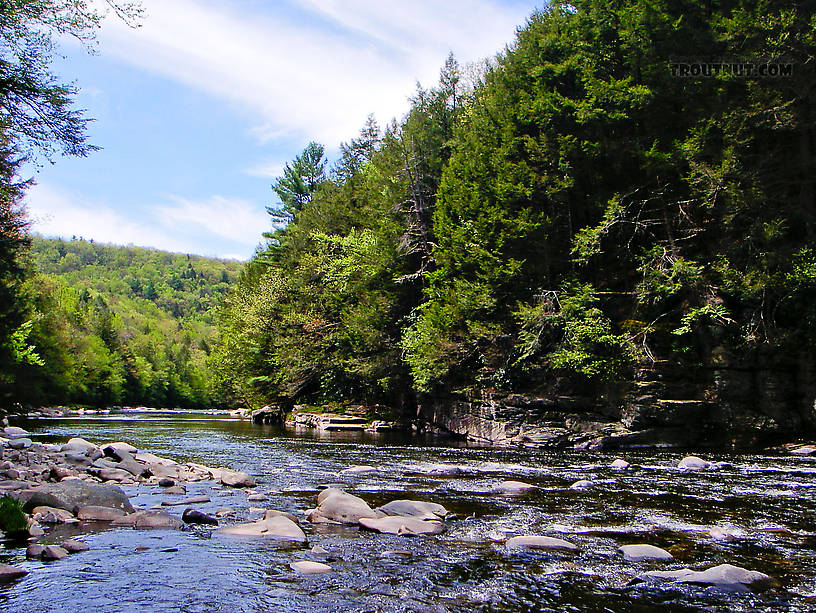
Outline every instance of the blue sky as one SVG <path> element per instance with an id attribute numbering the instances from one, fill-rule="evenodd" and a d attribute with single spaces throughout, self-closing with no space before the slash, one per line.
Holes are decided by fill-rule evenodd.
<path id="1" fill-rule="evenodd" d="M 441 65 L 451 50 L 463 65 L 493 55 L 513 40 L 515 31 L 540 3 L 511 0 L 379 0 L 142 0 L 147 14 L 138 30 L 108 19 L 100 32 L 96 56 L 68 41 L 54 69 L 80 89 L 76 104 L 95 119 L 89 130 L 89 141 L 103 148 L 85 159 L 59 158 L 28 170 L 37 183 L 25 197 L 35 231 L 48 236 L 78 236 L 103 242 L 141 245 L 182 252 L 241 259 L 249 258 L 270 222 L 264 207 L 276 201 L 270 186 L 284 164 L 298 154 L 311 139 L 323 143 L 332 157 L 341 142 L 354 138 L 370 112 L 383 125 L 406 111 L 417 81 L 428 87 L 436 83 Z"/>

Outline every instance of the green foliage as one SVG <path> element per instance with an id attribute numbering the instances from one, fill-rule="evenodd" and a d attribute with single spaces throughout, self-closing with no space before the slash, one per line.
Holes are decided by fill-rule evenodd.
<path id="1" fill-rule="evenodd" d="M 218 391 L 207 362 L 216 335 L 213 311 L 237 277 L 240 263 L 132 247 L 117 247 L 82 241 L 67 241 L 34 237 L 30 256 L 32 268 L 38 272 L 24 286 L 36 317 L 23 327 L 28 336 L 29 360 L 22 360 L 11 372 L 16 383 L 8 385 L 16 401 L 37 403 L 52 402 L 99 405 L 112 404 L 200 407 L 225 404 L 229 399 Z"/>
<path id="2" fill-rule="evenodd" d="M 0 530 L 7 534 L 19 533 L 28 529 L 25 513 L 21 503 L 15 499 L 8 495 L 3 495 L 0 499 Z"/>

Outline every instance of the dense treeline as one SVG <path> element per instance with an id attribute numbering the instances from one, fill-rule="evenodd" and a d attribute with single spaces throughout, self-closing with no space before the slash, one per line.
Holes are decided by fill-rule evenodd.
<path id="1" fill-rule="evenodd" d="M 814 341 L 816 326 L 816 204 L 814 200 L 814 62 L 816 22 L 813 3 L 582 0 L 553 3 L 519 30 L 515 43 L 465 87 L 454 61 L 447 62 L 437 87 L 416 92 L 409 115 L 381 130 L 371 121 L 343 150 L 339 163 L 327 171 L 320 146 L 312 143 L 274 185 L 281 205 L 271 210 L 274 224 L 267 247 L 246 267 L 221 316 L 222 341 L 216 352 L 220 376 L 247 401 L 342 400 L 412 408 L 417 394 L 461 390 L 577 390 L 599 394 L 626 386 L 637 366 L 664 359 L 693 368 L 732 354 L 746 360 L 758 355 L 782 357 Z M 792 76 L 775 78 L 726 73 L 681 77 L 670 69 L 676 61 L 779 62 L 793 65 Z"/>
<path id="2" fill-rule="evenodd" d="M 91 405 L 134 405 L 204 407 L 224 404 L 226 400 L 211 377 L 207 361 L 215 337 L 214 307 L 237 277 L 241 263 L 132 247 L 119 247 L 78 240 L 46 239 L 34 236 L 29 256 L 30 273 L 23 289 L 28 302 L 27 340 L 35 360 L 21 361 L 6 372 L 5 392 L 17 402 L 38 404 L 51 403 L 73 403 Z"/>

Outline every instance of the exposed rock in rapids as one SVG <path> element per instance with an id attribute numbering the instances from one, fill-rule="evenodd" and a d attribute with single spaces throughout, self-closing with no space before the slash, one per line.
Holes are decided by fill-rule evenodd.
<path id="1" fill-rule="evenodd" d="M 405 536 L 424 535 L 433 535 L 442 533 L 444 530 L 444 524 L 440 521 L 427 521 L 411 517 L 393 516 L 388 516 L 379 518 L 360 517 L 359 521 L 359 526 L 382 533 L 401 535 Z"/>
<path id="2" fill-rule="evenodd" d="M 45 546 L 40 556 L 41 559 L 47 561 L 52 561 L 64 559 L 68 556 L 68 551 L 60 546 L 53 545 Z"/>
<path id="3" fill-rule="evenodd" d="M 680 460 L 677 467 L 682 470 L 693 471 L 698 471 L 705 470 L 711 467 L 711 463 L 701 458 L 694 456 L 687 456 Z"/>
<path id="4" fill-rule="evenodd" d="M 669 581 L 679 584 L 697 585 L 732 591 L 758 591 L 774 587 L 777 583 L 774 579 L 763 573 L 727 564 L 723 564 L 701 571 L 694 571 L 688 568 L 670 571 L 653 571 L 639 575 L 630 581 L 630 585 L 645 582 L 662 582 Z"/>
<path id="5" fill-rule="evenodd" d="M 221 469 L 221 476 L 220 480 L 222 484 L 231 487 L 254 487 L 256 484 L 254 479 L 246 473 L 238 471 L 234 471 L 229 469 Z"/>
<path id="6" fill-rule="evenodd" d="M 194 496 L 180 500 L 165 500 L 161 502 L 161 506 L 175 506 L 195 504 L 200 504 L 210 502 L 210 497 L 203 495 L 197 495 L 199 496 Z"/>
<path id="7" fill-rule="evenodd" d="M 587 480 L 579 480 L 572 484 L 569 489 L 577 491 L 585 490 L 590 489 L 594 487 L 594 482 Z"/>
<path id="8" fill-rule="evenodd" d="M 120 509 L 98 506 L 87 506 L 78 509 L 77 514 L 77 519 L 84 521 L 113 521 L 125 516 L 125 512 Z"/>
<path id="9" fill-rule="evenodd" d="M 219 534 L 242 537 L 261 537 L 266 539 L 303 544 L 308 542 L 305 534 L 298 525 L 286 517 L 280 516 L 275 516 L 259 521 L 239 524 L 218 529 L 215 533 Z"/>
<path id="10" fill-rule="evenodd" d="M 165 488 L 162 493 L 168 495 L 186 495 L 186 486 L 179 484 L 176 485 L 170 486 Z"/>
<path id="11" fill-rule="evenodd" d="M 674 559 L 672 554 L 661 548 L 647 544 L 633 544 L 622 546 L 618 548 L 626 561 L 638 562 L 643 561 L 666 561 Z"/>
<path id="12" fill-rule="evenodd" d="M 47 484 L 15 494 L 27 510 L 40 506 L 47 506 L 65 509 L 74 512 L 83 507 L 92 506 L 99 506 L 119 509 L 129 513 L 134 510 L 126 494 L 117 486 L 86 483 L 80 480 L 73 479 L 54 484 Z"/>
<path id="13" fill-rule="evenodd" d="M 199 524 L 218 525 L 218 521 L 217 519 L 199 511 L 194 509 L 188 508 L 182 513 L 182 520 L 186 523 L 191 524 Z"/>
<path id="14" fill-rule="evenodd" d="M 435 521 L 443 519 L 447 517 L 449 513 L 445 507 L 439 504 L 429 502 L 409 500 L 395 500 L 377 508 L 376 510 L 391 516 L 411 517 L 422 520 L 428 520 Z"/>
<path id="15" fill-rule="evenodd" d="M 507 481 L 503 481 L 491 489 L 491 493 L 511 496 L 516 495 L 520 495 L 533 490 L 539 489 L 537 486 L 523 482 L 509 480 Z"/>
<path id="16" fill-rule="evenodd" d="M 111 525 L 118 526 L 131 526 L 137 529 L 180 529 L 183 524 L 179 519 L 161 510 L 150 510 L 146 511 L 141 511 L 121 517 L 113 521 Z"/>
<path id="17" fill-rule="evenodd" d="M 510 550 L 522 550 L 526 549 L 559 551 L 572 552 L 577 552 L 579 548 L 574 544 L 562 539 L 552 537 L 531 535 L 525 536 L 518 536 L 508 539 L 505 544 L 506 548 Z"/>
<path id="18" fill-rule="evenodd" d="M 282 511 L 271 509 L 264 509 L 264 519 L 269 519 L 273 517 L 285 517 L 296 524 L 299 524 L 299 519 L 290 513 Z"/>
<path id="19" fill-rule="evenodd" d="M 378 472 L 378 468 L 373 466 L 363 465 L 355 465 L 340 471 L 343 474 L 369 474 Z"/>
<path id="20" fill-rule="evenodd" d="M 176 482 L 172 479 L 165 477 L 166 478 L 162 478 L 158 481 L 158 485 L 165 488 L 174 486 Z"/>
<path id="21" fill-rule="evenodd" d="M 318 507 L 307 512 L 307 519 L 313 523 L 330 523 L 357 524 L 361 518 L 376 518 L 384 515 L 370 508 L 368 504 L 360 498 L 335 488 L 327 488 L 318 495 Z"/>
<path id="22" fill-rule="evenodd" d="M 59 545 L 64 549 L 70 554 L 77 553 L 89 550 L 89 546 L 85 542 L 74 539 L 68 539 Z"/>
<path id="23" fill-rule="evenodd" d="M 333 569 L 328 565 L 318 562 L 302 560 L 304 561 L 299 561 L 290 563 L 290 568 L 296 572 L 303 575 L 323 574 L 332 572 Z"/>
<path id="24" fill-rule="evenodd" d="M 28 571 L 18 567 L 0 563 L 0 582 L 8 582 L 22 577 L 28 574 Z"/>
<path id="25" fill-rule="evenodd" d="M 221 507 L 223 508 L 219 508 L 216 512 L 216 516 L 219 517 L 227 517 L 231 516 L 235 514 L 235 510 L 231 508 L 227 507 Z"/>
<path id="26" fill-rule="evenodd" d="M 625 470 L 630 468 L 630 463 L 623 459 L 619 458 L 614 460 L 614 461 L 610 463 L 609 467 L 616 470 Z"/>

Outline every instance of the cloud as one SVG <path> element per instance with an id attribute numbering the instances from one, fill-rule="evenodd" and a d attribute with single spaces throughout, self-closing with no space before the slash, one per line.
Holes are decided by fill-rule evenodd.
<path id="1" fill-rule="evenodd" d="M 259 140 L 318 140 L 331 147 L 354 136 L 371 111 L 384 122 L 405 112 L 416 79 L 431 84 L 450 49 L 464 61 L 472 61 L 500 50 L 513 36 L 514 28 L 533 7 L 503 6 L 495 0 L 464 0 L 393 2 L 366 0 L 296 0 L 263 4 L 222 0 L 143 0 L 148 15 L 141 28 L 131 29 L 111 21 L 102 31 L 102 53 L 230 102 L 247 114 Z"/>
<path id="2" fill-rule="evenodd" d="M 283 173 L 284 163 L 272 161 L 274 162 L 262 162 L 243 170 L 244 174 L 255 177 L 266 178 L 275 178 L 280 177 Z"/>
<path id="3" fill-rule="evenodd" d="M 247 201 L 216 196 L 203 201 L 193 201 L 169 194 L 160 204 L 149 204 L 143 207 L 147 221 L 134 220 L 126 211 L 118 210 L 107 203 L 90 199 L 80 194 L 67 192 L 52 186 L 40 184 L 31 188 L 25 197 L 34 232 L 44 235 L 68 238 L 75 236 L 113 244 L 131 244 L 184 253 L 203 253 L 207 255 L 232 259 L 248 259 L 254 251 L 261 231 L 270 226 L 268 215 Z"/>

